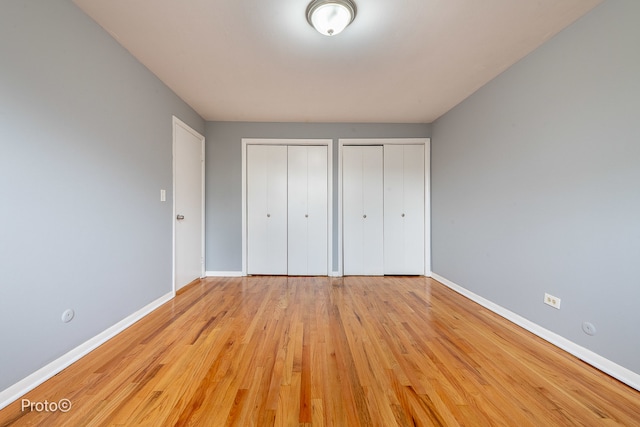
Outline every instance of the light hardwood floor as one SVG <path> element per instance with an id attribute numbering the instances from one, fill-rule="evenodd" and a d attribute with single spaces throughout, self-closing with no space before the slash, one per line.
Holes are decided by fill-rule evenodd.
<path id="1" fill-rule="evenodd" d="M 194 284 L 171 301 L 39 387 L 23 397 L 33 402 L 71 400 L 69 412 L 22 411 L 21 398 L 0 412 L 0 425 L 85 426 L 89 425 L 300 426 L 402 426 L 465 425 L 469 426 L 640 425 L 640 393 L 613 379 L 459 295 L 432 279 L 392 277 L 309 278 L 283 277 L 252 277 L 244 278 L 210 278 Z"/>

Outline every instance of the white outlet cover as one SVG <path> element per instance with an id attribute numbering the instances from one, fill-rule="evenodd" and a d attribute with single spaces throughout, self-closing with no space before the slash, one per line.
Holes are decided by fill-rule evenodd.
<path id="1" fill-rule="evenodd" d="M 65 323 L 66 323 L 70 322 L 73 318 L 75 314 L 73 310 L 71 309 L 67 309 L 62 313 L 61 320 Z"/>
<path id="2" fill-rule="evenodd" d="M 561 299 L 552 295 L 545 293 L 544 298 L 544 303 L 548 305 L 557 309 L 560 309 Z"/>

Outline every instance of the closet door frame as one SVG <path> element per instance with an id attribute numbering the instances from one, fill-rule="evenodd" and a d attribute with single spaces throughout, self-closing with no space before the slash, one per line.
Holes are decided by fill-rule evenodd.
<path id="1" fill-rule="evenodd" d="M 247 276 L 248 245 L 247 238 L 247 145 L 270 145 L 293 146 L 327 146 L 327 184 L 328 188 L 327 197 L 327 235 L 328 239 L 327 246 L 327 272 L 331 275 L 333 268 L 332 262 L 333 260 L 333 139 L 274 139 L 252 138 L 243 138 L 242 141 L 242 246 L 242 276 Z"/>
<path id="2" fill-rule="evenodd" d="M 425 257 L 424 270 L 424 275 L 428 277 L 432 277 L 431 264 L 431 241 L 430 174 L 430 138 L 377 138 L 355 139 L 338 139 L 338 250 L 338 275 L 343 276 L 343 208 L 342 204 L 343 166 L 343 148 L 345 145 L 350 146 L 363 146 L 371 145 L 375 146 L 394 145 L 424 145 L 424 177 L 425 181 L 424 186 L 425 193 L 424 198 L 425 207 L 424 208 L 424 228 L 425 232 L 424 241 L 425 246 L 424 251 Z"/>

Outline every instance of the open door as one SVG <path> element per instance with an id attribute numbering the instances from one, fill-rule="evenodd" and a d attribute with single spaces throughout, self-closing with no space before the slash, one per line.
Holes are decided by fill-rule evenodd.
<path id="1" fill-rule="evenodd" d="M 174 292 L 195 280 L 204 276 L 204 137 L 178 119 L 174 117 L 173 122 L 174 197 Z"/>

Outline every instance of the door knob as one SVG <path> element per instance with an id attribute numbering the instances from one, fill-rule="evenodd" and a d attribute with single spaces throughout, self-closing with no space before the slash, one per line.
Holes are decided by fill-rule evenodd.
<path id="1" fill-rule="evenodd" d="M 267 214 L 268 219 L 270 216 L 270 214 Z"/>
<path id="2" fill-rule="evenodd" d="M 184 220 L 185 216 L 184 218 L 184 215 L 179 215 L 181 214 L 177 215 L 176 219 L 179 220 Z"/>
<path id="3" fill-rule="evenodd" d="M 367 219 L 365 218 L 367 217 L 366 214 L 365 215 L 364 213 L 363 218 Z"/>
<path id="4" fill-rule="evenodd" d="M 305 218 L 308 218 L 308 214 L 305 214 Z"/>
<path id="5" fill-rule="evenodd" d="M 405 215 L 404 212 L 403 214 L 402 212 L 401 217 L 403 217 L 404 219 Z"/>

